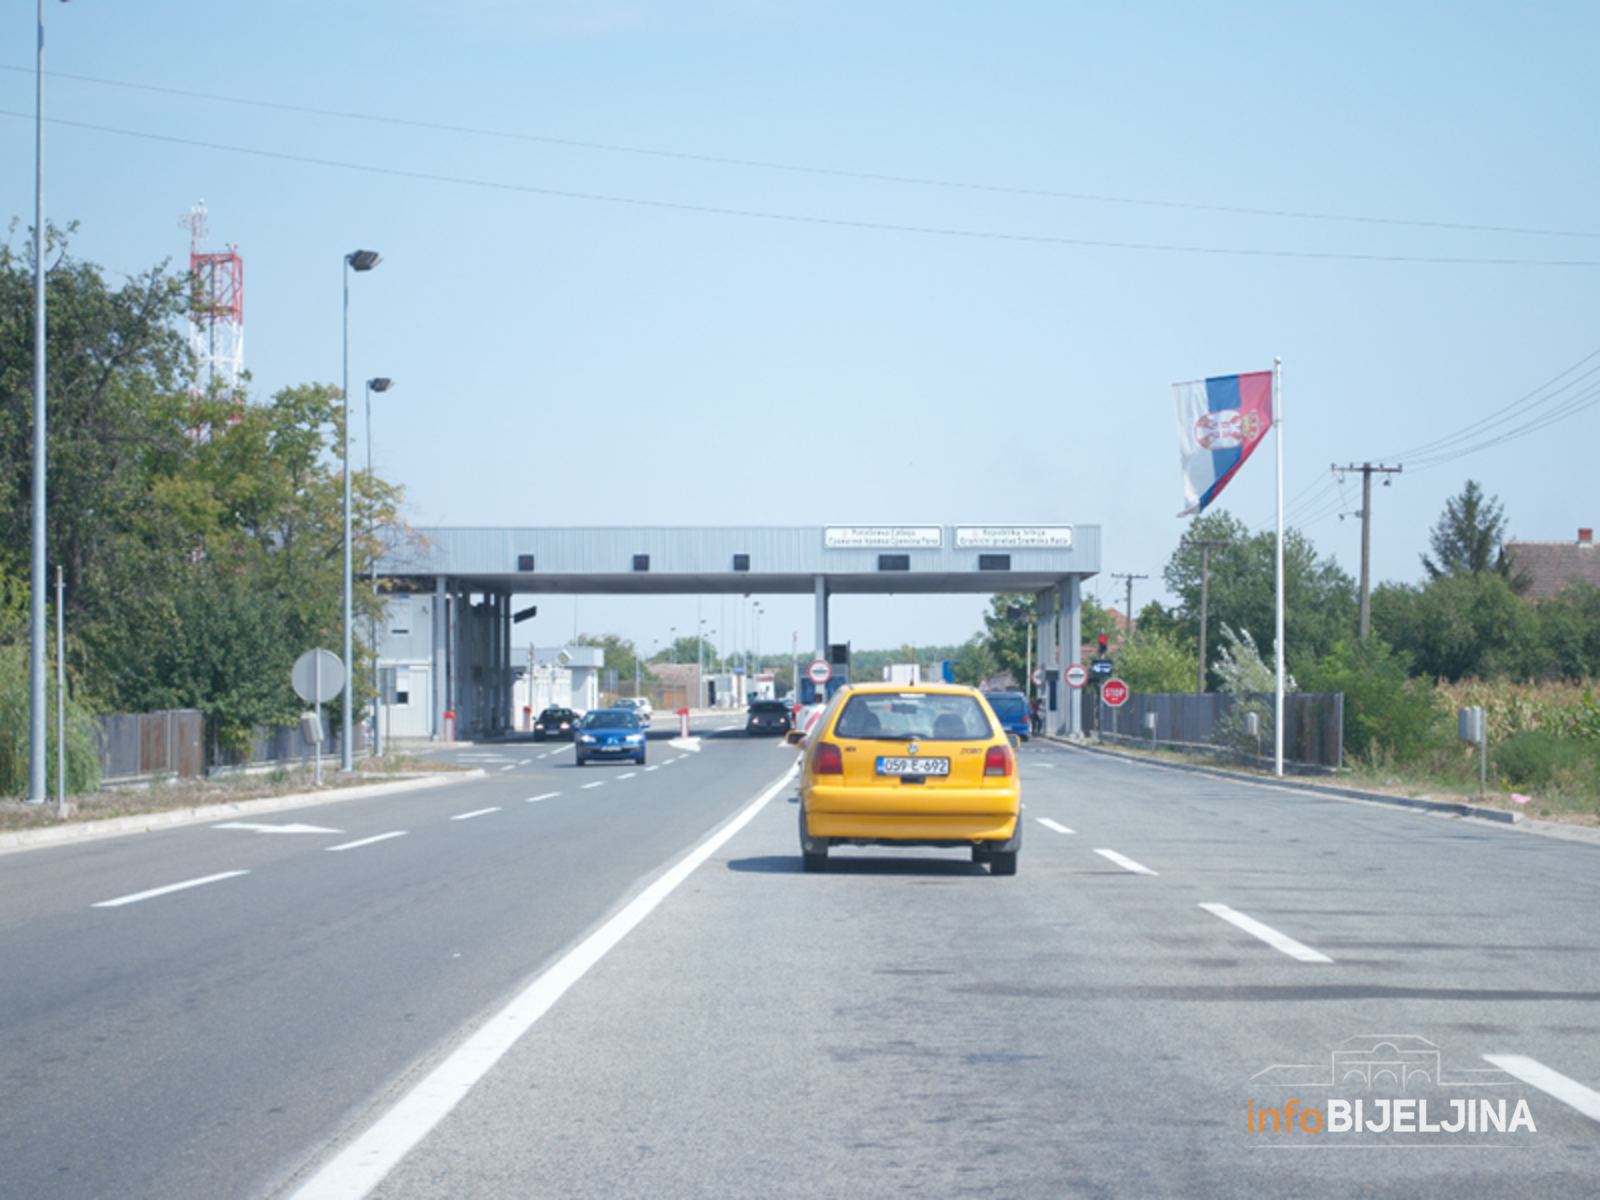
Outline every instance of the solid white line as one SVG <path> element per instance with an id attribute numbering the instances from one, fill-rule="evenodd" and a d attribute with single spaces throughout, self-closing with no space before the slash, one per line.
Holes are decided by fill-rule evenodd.
<path id="1" fill-rule="evenodd" d="M 449 819 L 453 821 L 460 821 L 496 812 L 501 811 L 500 807 L 496 806 L 453 816 Z"/>
<path id="2" fill-rule="evenodd" d="M 595 781 L 581 786 L 581 790 L 585 790 L 595 788 L 603 785 L 605 781 Z"/>
<path id="3" fill-rule="evenodd" d="M 116 907 L 238 876 L 248 874 L 248 870 L 236 870 L 212 875 L 96 903 L 91 906 L 109 908 Z"/>
<path id="4" fill-rule="evenodd" d="M 1303 962 L 1314 963 L 1332 963 L 1332 959 L 1258 921 L 1219 903 L 1201 903 L 1199 907 L 1247 932 L 1286 954 Z"/>
<path id="5" fill-rule="evenodd" d="M 526 799 L 526 803 L 533 803 L 538 802 L 559 796 L 561 792 L 552 792 L 543 794 Z"/>
<path id="6" fill-rule="evenodd" d="M 633 778 L 638 772 L 629 772 L 616 776 L 618 780 Z"/>
<path id="7" fill-rule="evenodd" d="M 352 842 L 325 848 L 330 851 L 342 851 L 362 847 L 406 835 L 407 831 L 393 831 Z"/>
<path id="8" fill-rule="evenodd" d="M 1154 876 L 1158 873 L 1124 856 L 1113 850 L 1096 848 L 1094 852 L 1133 873 Z"/>
<path id="9" fill-rule="evenodd" d="M 1568 1105 L 1592 1120 L 1600 1121 L 1600 1094 L 1593 1090 L 1549 1068 L 1536 1060 L 1524 1056 L 1486 1054 L 1481 1056 L 1493 1065 Z"/>
<path id="10" fill-rule="evenodd" d="M 498 1061 L 557 1001 L 688 877 L 757 815 L 795 776 L 792 768 L 595 932 L 535 980 L 357 1138 L 296 1192 L 291 1200 L 358 1200 L 370 1193 L 416 1144 L 438 1125 Z"/>
<path id="11" fill-rule="evenodd" d="M 1035 818 L 1039 823 L 1049 829 L 1062 834 L 1073 834 L 1074 830 L 1064 826 L 1048 818 Z"/>

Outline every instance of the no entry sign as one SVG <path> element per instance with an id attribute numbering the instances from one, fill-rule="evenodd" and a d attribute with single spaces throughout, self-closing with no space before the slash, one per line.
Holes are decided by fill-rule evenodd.
<path id="1" fill-rule="evenodd" d="M 1085 667 L 1080 664 L 1072 664 L 1067 669 L 1065 673 L 1066 682 L 1073 688 L 1082 688 L 1087 683 L 1088 673 Z"/>
<path id="2" fill-rule="evenodd" d="M 1101 698 L 1105 703 L 1114 708 L 1121 707 L 1129 697 L 1129 689 L 1125 683 L 1113 678 L 1105 681 L 1101 686 Z"/>
<path id="3" fill-rule="evenodd" d="M 832 673 L 830 665 L 824 660 L 819 658 L 810 663 L 807 670 L 808 678 L 815 684 L 821 685 L 829 681 Z"/>

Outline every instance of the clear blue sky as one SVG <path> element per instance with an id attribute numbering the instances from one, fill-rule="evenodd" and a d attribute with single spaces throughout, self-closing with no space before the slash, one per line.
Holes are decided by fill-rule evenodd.
<path id="1" fill-rule="evenodd" d="M 388 374 L 373 441 L 381 474 L 405 485 L 414 524 L 1065 522 L 1103 526 L 1106 571 L 1144 573 L 1135 604 L 1150 598 L 1184 526 L 1170 383 L 1285 363 L 1287 495 L 1311 494 L 1290 516 L 1355 574 L 1360 487 L 1330 488 L 1329 463 L 1386 459 L 1500 411 L 1599 349 L 1600 218 L 1593 213 L 1600 8 L 1592 4 L 968 4 L 814 0 L 358 0 L 229 5 L 183 0 L 49 3 L 46 112 L 47 138 L 47 213 L 82 223 L 73 250 L 113 272 L 136 272 L 189 250 L 178 218 L 203 197 L 216 249 L 234 242 L 246 261 L 246 362 L 260 397 L 290 383 L 339 380 L 341 255 L 370 246 L 385 262 L 352 284 L 352 380 Z M 1469 476 L 1503 500 L 1515 537 L 1559 541 L 1600 520 L 1593 459 L 1600 408 L 1516 440 L 1402 475 L 1375 504 L 1376 578 L 1414 580 L 1430 524 Z M 34 4 L 11 2 L 0 39 L 0 208 L 26 228 L 32 214 Z M 834 632 L 866 646 L 960 641 L 976 629 L 982 600 L 842 600 Z M 546 645 L 580 629 L 625 633 L 646 648 L 694 625 L 694 598 L 546 603 L 529 631 Z M 1272 520 L 1272 457 L 1248 464 L 1220 503 L 1254 526 Z M 809 640 L 809 602 L 773 598 L 761 628 L 767 650 Z"/>

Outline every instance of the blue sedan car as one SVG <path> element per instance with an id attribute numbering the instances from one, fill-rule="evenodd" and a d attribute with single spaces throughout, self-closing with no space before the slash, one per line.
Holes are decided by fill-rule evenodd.
<path id="1" fill-rule="evenodd" d="M 642 766 L 646 761 L 646 735 L 636 712 L 631 709 L 603 709 L 591 711 L 584 716 L 578 727 L 575 738 L 576 765 L 582 767 L 592 760 L 629 759 Z"/>

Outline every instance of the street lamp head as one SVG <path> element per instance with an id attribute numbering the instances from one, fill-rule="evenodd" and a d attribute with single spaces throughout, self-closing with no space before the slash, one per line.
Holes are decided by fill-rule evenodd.
<path id="1" fill-rule="evenodd" d="M 367 386 L 370 390 L 381 393 L 387 391 L 393 384 L 393 379 L 384 377 L 379 377 L 368 380 Z"/>
<path id="2" fill-rule="evenodd" d="M 357 250 L 346 255 L 346 262 L 353 269 L 359 272 L 364 272 L 370 270 L 381 262 L 381 257 L 378 252 L 367 250 Z"/>

